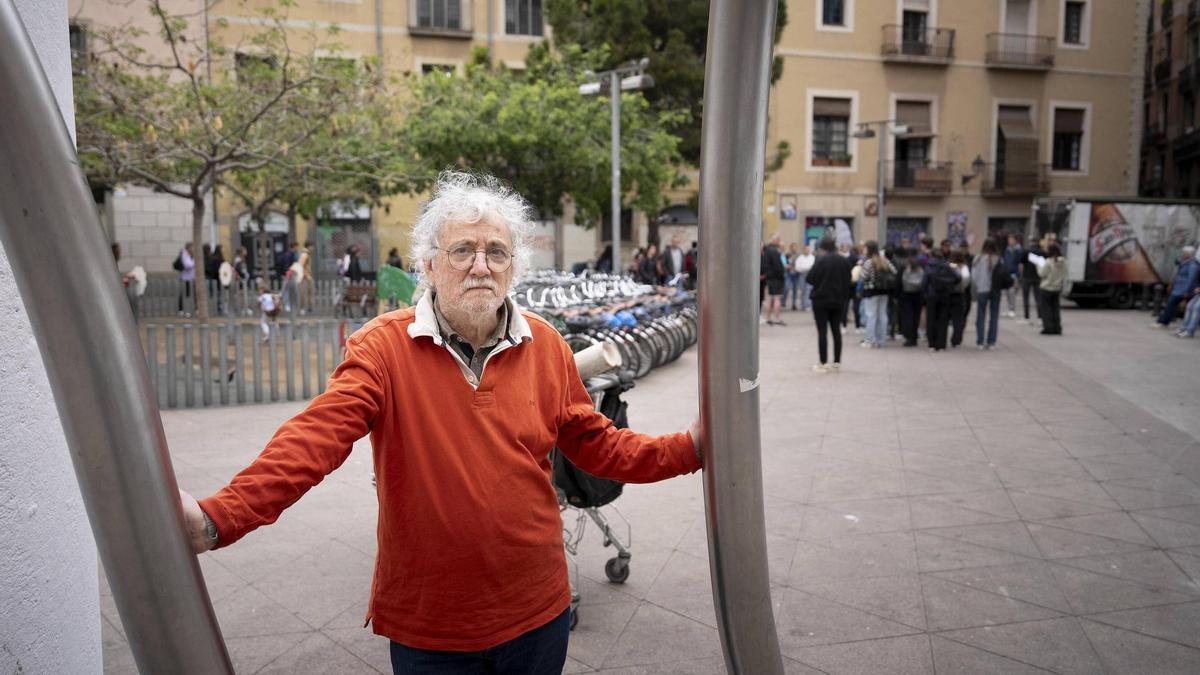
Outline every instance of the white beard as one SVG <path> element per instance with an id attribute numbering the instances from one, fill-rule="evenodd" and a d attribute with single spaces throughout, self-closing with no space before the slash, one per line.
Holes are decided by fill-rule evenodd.
<path id="1" fill-rule="evenodd" d="M 439 294 L 439 300 L 443 305 L 443 311 L 460 312 L 468 315 L 477 316 L 497 312 L 504 301 L 505 297 L 498 285 L 492 279 L 484 279 L 479 282 L 469 279 L 461 286 L 462 293 L 452 298 L 447 293 Z M 480 287 L 493 289 L 493 293 L 474 292 L 468 289 Z"/>

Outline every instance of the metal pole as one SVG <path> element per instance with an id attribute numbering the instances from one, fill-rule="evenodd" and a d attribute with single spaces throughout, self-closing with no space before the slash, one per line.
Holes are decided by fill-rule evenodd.
<path id="1" fill-rule="evenodd" d="M 108 259 L 95 253 L 107 247 L 90 192 L 80 171 L 76 153 L 31 42 L 11 0 L 0 0 L 0 43 L 5 50 L 0 62 L 0 235 L 38 341 L 96 541 L 135 660 L 143 673 L 233 673 L 199 567 L 184 532 L 182 511 L 157 404 L 133 321 Z M 71 317 L 75 330 L 62 329 L 62 317 Z"/>
<path id="2" fill-rule="evenodd" d="M 779 675 L 784 673 L 773 615 L 768 572 L 760 449 L 759 396 L 758 290 L 767 111 L 776 0 L 713 0 L 710 5 L 700 180 L 700 250 L 708 253 L 700 255 L 700 398 L 704 445 L 704 487 L 714 606 L 728 673 L 740 675 Z"/>
<path id="3" fill-rule="evenodd" d="M 620 74 L 615 70 L 610 73 L 611 127 L 611 158 L 612 172 L 611 201 L 613 248 L 613 256 L 612 261 L 614 274 L 621 274 L 622 270 L 621 261 L 621 196 L 620 141 Z"/>
<path id="4" fill-rule="evenodd" d="M 877 181 L 877 202 L 878 206 L 877 241 L 881 247 L 885 244 L 887 235 L 887 227 L 885 197 L 885 189 L 886 155 L 888 131 L 888 122 L 879 122 L 879 136 L 880 140 Z"/>

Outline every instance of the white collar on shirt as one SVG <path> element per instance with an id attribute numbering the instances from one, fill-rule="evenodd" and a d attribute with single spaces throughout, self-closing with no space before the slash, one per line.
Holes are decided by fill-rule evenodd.
<path id="1" fill-rule="evenodd" d="M 437 345 L 444 345 L 438 325 L 432 302 L 433 293 L 426 292 L 421 297 L 416 306 L 414 320 L 407 330 L 411 338 L 430 337 Z M 509 321 L 509 334 L 515 342 L 522 342 L 533 339 L 532 331 L 527 321 L 513 302 L 511 298 L 506 298 L 505 302 L 507 306 Z"/>

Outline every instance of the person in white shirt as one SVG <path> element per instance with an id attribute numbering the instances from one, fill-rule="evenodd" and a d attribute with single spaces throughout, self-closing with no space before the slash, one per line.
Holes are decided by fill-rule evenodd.
<path id="1" fill-rule="evenodd" d="M 260 325 L 263 336 L 261 341 L 265 342 L 269 341 L 271 326 L 279 315 L 280 311 L 280 299 L 278 295 L 271 293 L 264 282 L 260 281 L 259 289 L 260 293 L 258 299 L 260 307 Z"/>
<path id="2" fill-rule="evenodd" d="M 811 287 L 806 280 L 807 275 L 816 260 L 810 245 L 805 245 L 802 253 L 795 256 L 792 267 L 797 276 L 795 281 L 797 292 L 800 298 L 800 311 L 807 311 L 811 306 L 810 296 Z M 795 301 L 793 297 L 792 310 L 796 309 Z"/>

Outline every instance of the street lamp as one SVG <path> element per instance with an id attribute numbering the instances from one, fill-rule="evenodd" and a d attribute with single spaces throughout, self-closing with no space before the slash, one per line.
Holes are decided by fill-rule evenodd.
<path id="1" fill-rule="evenodd" d="M 647 57 L 613 70 L 589 74 L 592 81 L 579 86 L 579 93 L 584 96 L 597 95 L 607 88 L 610 95 L 611 115 L 611 153 L 612 175 L 611 200 L 613 245 L 612 264 L 615 273 L 621 274 L 621 201 L 620 176 L 620 92 L 650 89 L 654 86 L 654 79 L 644 71 L 650 63 Z"/>
<path id="2" fill-rule="evenodd" d="M 857 139 L 866 139 L 873 138 L 878 135 L 880 142 L 877 175 L 877 240 L 882 246 L 886 241 L 886 230 L 887 226 L 885 200 L 886 144 L 888 136 L 888 126 L 896 120 L 879 120 L 859 123 L 859 128 L 851 135 Z M 893 125 L 890 132 L 894 135 L 909 133 L 910 129 L 905 125 Z M 878 126 L 879 130 L 878 134 L 870 127 L 873 125 Z"/>

